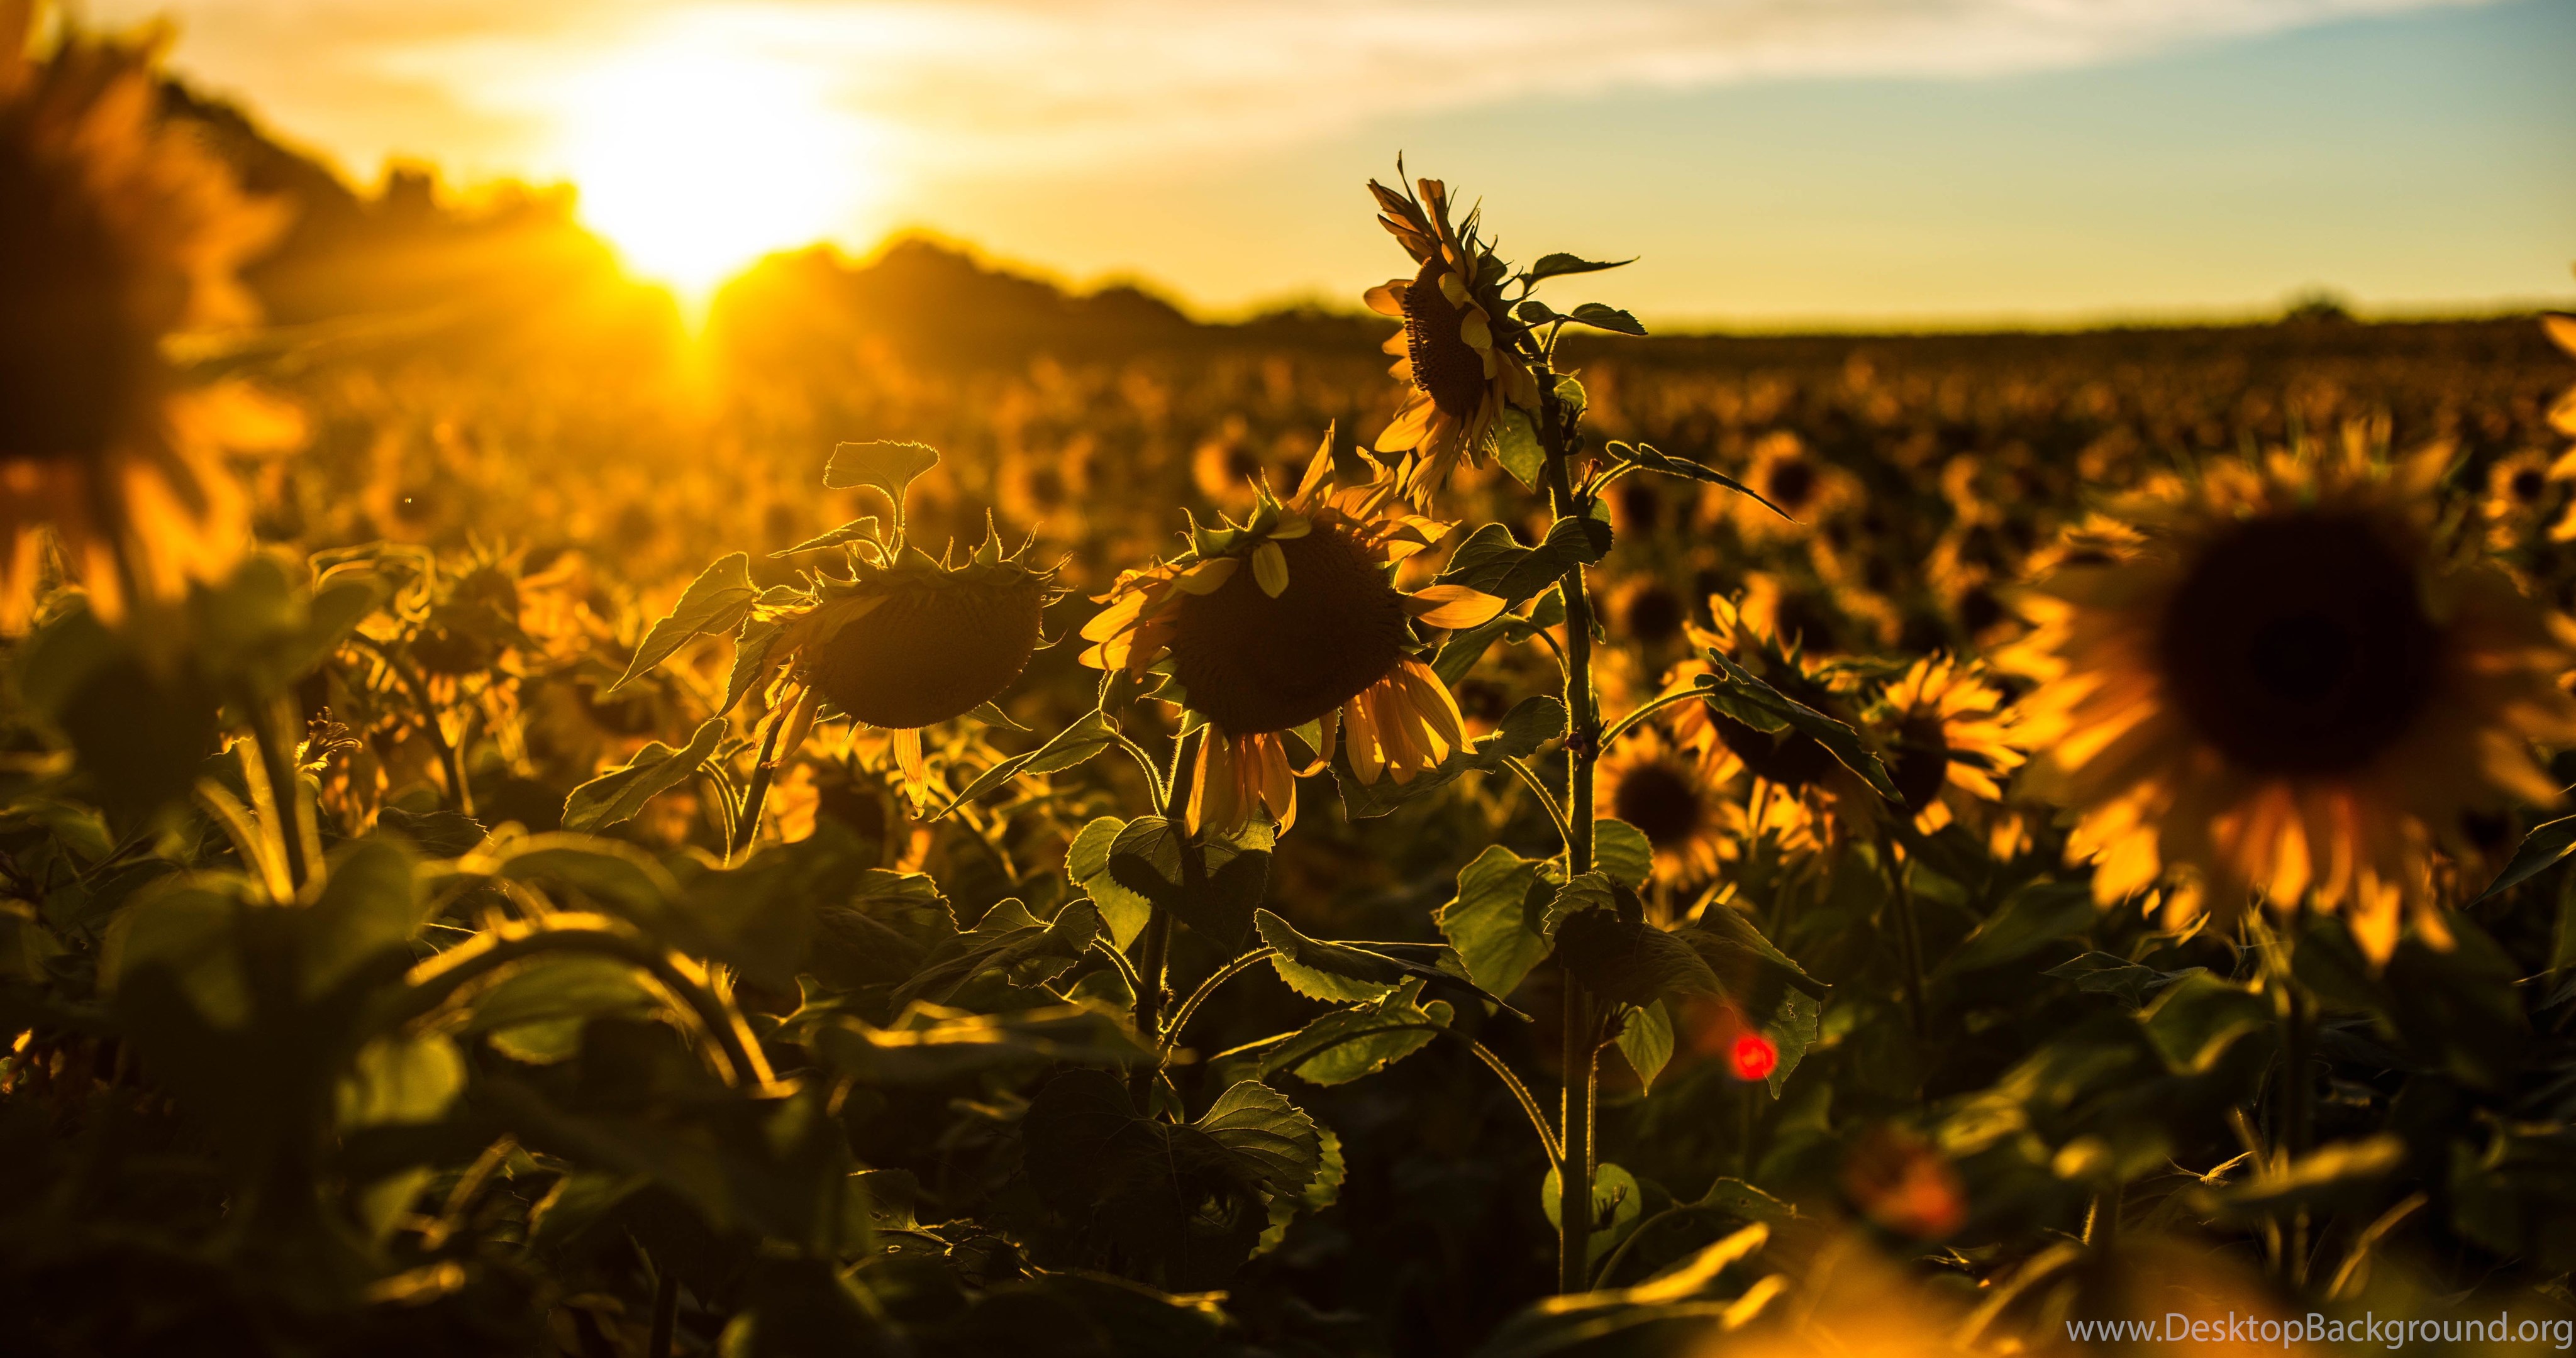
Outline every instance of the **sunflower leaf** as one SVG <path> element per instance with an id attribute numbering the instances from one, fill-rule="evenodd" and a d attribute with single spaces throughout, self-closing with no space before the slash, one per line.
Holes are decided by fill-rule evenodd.
<path id="1" fill-rule="evenodd" d="M 1600 561 L 1612 544 L 1612 530 L 1606 522 L 1587 516 L 1557 520 L 1538 547 L 1525 548 L 1512 541 L 1509 530 L 1495 523 L 1482 526 L 1454 551 L 1448 567 L 1437 578 L 1437 583 L 1465 585 L 1505 599 L 1505 608 L 1514 608 L 1560 581 L 1571 569 Z"/>
<path id="2" fill-rule="evenodd" d="M 988 701 L 965 713 L 966 717 L 986 726 L 1002 730 L 1026 733 L 1029 729 L 1013 719 L 994 702 Z"/>
<path id="3" fill-rule="evenodd" d="M 1629 920 L 1606 908 L 1581 908 L 1564 917 L 1557 934 L 1557 956 L 1569 972 L 1602 998 L 1643 1007 L 1668 996 L 1724 994 L 1716 974 L 1688 941 L 1642 920 Z"/>
<path id="4" fill-rule="evenodd" d="M 1545 451 L 1529 415 L 1516 407 L 1506 406 L 1496 423 L 1496 457 L 1501 466 L 1527 489 L 1536 489 L 1543 470 Z M 1523 303 L 1524 309 L 1539 304 Z"/>
<path id="5" fill-rule="evenodd" d="M 1456 896 L 1437 910 L 1433 920 L 1479 986 L 1494 994 L 1510 995 L 1554 946 L 1549 908 L 1556 894 L 1553 861 L 1525 858 L 1500 845 L 1492 845 L 1458 873 Z"/>
<path id="6" fill-rule="evenodd" d="M 761 592 L 750 579 L 748 554 L 736 552 L 711 564 L 685 589 L 672 614 L 656 623 L 635 653 L 624 675 L 606 691 L 611 695 L 670 656 L 696 636 L 730 632 L 748 617 Z"/>
<path id="7" fill-rule="evenodd" d="M 1567 317 L 1574 322 L 1607 331 L 1641 337 L 1647 334 L 1646 328 L 1629 312 L 1598 303 L 1585 303 L 1576 307 Z"/>
<path id="8" fill-rule="evenodd" d="M 1113 846 L 1128 824 L 1123 819 L 1103 816 L 1090 822 L 1077 834 L 1066 852 L 1066 868 L 1069 879 L 1089 896 L 1099 908 L 1116 947 L 1122 951 L 1133 944 L 1150 919 L 1151 900 L 1116 880 L 1108 869 Z"/>
<path id="9" fill-rule="evenodd" d="M 1021 775 L 1054 773 L 1077 766 L 1111 747 L 1116 741 L 1116 731 L 1101 712 L 1091 711 L 1037 749 L 1003 760 L 977 776 L 948 805 L 927 819 L 935 821 Z"/>
<path id="10" fill-rule="evenodd" d="M 719 716 L 701 724 L 685 747 L 675 750 L 657 741 L 646 744 L 629 762 L 577 786 L 567 798 L 562 819 L 563 829 L 589 834 L 634 818 L 653 797 L 687 780 L 711 757 L 725 734 L 727 723 Z"/>
<path id="11" fill-rule="evenodd" d="M 1616 261 L 1593 261 L 1565 252 L 1553 252 L 1542 256 L 1521 276 L 1528 282 L 1535 283 L 1549 278 L 1610 270 L 1636 262 L 1634 258 Z"/>
<path id="12" fill-rule="evenodd" d="M 736 639 L 735 661 L 729 674 L 725 696 L 717 716 L 728 712 L 765 679 L 772 668 L 770 658 L 787 630 L 786 623 L 753 618 L 746 621 Z"/>
<path id="13" fill-rule="evenodd" d="M 1700 676 L 1697 682 L 1707 703 L 1725 715 L 1765 733 L 1793 729 L 1819 743 L 1840 763 L 1861 777 L 1882 796 L 1893 802 L 1902 802 L 1878 756 L 1864 748 L 1853 728 L 1779 692 L 1713 647 L 1703 652 L 1716 672 Z"/>
<path id="14" fill-rule="evenodd" d="M 1348 816 L 1355 818 L 1379 817 L 1410 801 L 1438 790 L 1468 772 L 1492 772 L 1502 769 L 1505 759 L 1526 757 L 1565 731 L 1565 708 L 1554 697 L 1534 696 L 1522 699 L 1504 717 L 1496 731 L 1404 784 L 1382 774 L 1375 782 L 1363 783 L 1349 770 L 1346 753 L 1338 755 L 1332 768 Z"/>
<path id="15" fill-rule="evenodd" d="M 2554 865 L 2576 849 L 2576 815 L 2540 824 L 2527 834 L 2506 866 L 2472 904 L 2482 903 L 2527 881 Z"/>
<path id="16" fill-rule="evenodd" d="M 799 1032 L 798 1040 L 835 1073 L 870 1084 L 914 1085 L 940 1083 L 998 1068 L 1055 1065 L 1126 1065 L 1148 1058 L 1131 1033 L 1101 1011 L 1067 1005 L 986 1015 L 915 1002 L 889 1028 L 879 1029 L 847 1014 L 828 1017 Z"/>
<path id="17" fill-rule="evenodd" d="M 1797 961 L 1775 946 L 1746 915 L 1725 903 L 1711 903 L 1689 924 L 1675 931 L 1676 936 L 1695 949 L 1733 992 L 1756 990 L 1751 974 L 1764 971 L 1789 987 L 1819 1000 L 1829 995 L 1830 987 L 1807 974 Z"/>
<path id="18" fill-rule="evenodd" d="M 1670 1060 L 1675 1044 L 1674 1030 L 1668 1007 L 1659 1001 L 1628 1012 L 1616 1039 L 1618 1048 L 1638 1077 L 1643 1091 L 1649 1092 L 1657 1076 Z"/>
<path id="19" fill-rule="evenodd" d="M 1254 911 L 1255 928 L 1262 942 L 1274 951 L 1269 961 L 1284 983 L 1308 998 L 1339 1002 L 1373 1002 L 1401 984 L 1416 983 L 1467 991 L 1501 1011 L 1519 1016 L 1519 1012 L 1475 982 L 1460 954 L 1448 944 L 1319 940 L 1303 934 L 1278 915 L 1265 909 Z"/>
<path id="20" fill-rule="evenodd" d="M 893 506 L 899 524 L 904 514 L 906 488 L 913 479 L 937 464 L 941 457 L 935 449 L 917 442 L 879 440 L 837 443 L 823 476 L 826 488 L 842 489 L 866 486 L 880 490 Z"/>
<path id="21" fill-rule="evenodd" d="M 1612 818 L 1602 818 L 1594 821 L 1594 862 L 1611 880 L 1632 890 L 1642 890 L 1653 871 L 1653 847 L 1643 831 L 1626 821 Z"/>
<path id="22" fill-rule="evenodd" d="M 1795 521 L 1787 512 L 1758 493 L 1735 479 L 1697 462 L 1663 453 L 1649 445 L 1614 443 L 1608 449 L 1625 464 L 1640 470 L 1713 484 L 1749 497 L 1780 515 L 1784 520 Z"/>
<path id="23" fill-rule="evenodd" d="M 1372 1001 L 1322 1014 L 1281 1044 L 1263 1053 L 1259 1070 L 1266 1076 L 1285 1071 L 1313 1084 L 1329 1086 L 1342 1084 L 1382 1070 L 1427 1045 L 1450 1023 L 1454 1011 L 1444 1000 L 1423 1001 L 1424 982 L 1413 979 Z"/>

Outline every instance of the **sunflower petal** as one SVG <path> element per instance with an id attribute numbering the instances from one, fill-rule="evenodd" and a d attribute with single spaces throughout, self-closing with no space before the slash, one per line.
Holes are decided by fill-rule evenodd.
<path id="1" fill-rule="evenodd" d="M 1215 557 L 1198 563 L 1182 573 L 1174 582 L 1179 590 L 1191 594 L 1204 596 L 1212 593 L 1226 583 L 1241 564 L 1238 557 Z"/>
<path id="2" fill-rule="evenodd" d="M 1256 583 L 1266 595 L 1275 599 L 1285 592 L 1290 582 L 1288 565 L 1284 551 L 1275 541 L 1263 541 L 1254 551 L 1251 558 Z"/>
<path id="3" fill-rule="evenodd" d="M 1489 621 L 1503 611 L 1506 600 L 1467 586 L 1435 584 L 1413 593 L 1406 600 L 1406 609 L 1427 626 L 1448 629 L 1472 628 Z"/>

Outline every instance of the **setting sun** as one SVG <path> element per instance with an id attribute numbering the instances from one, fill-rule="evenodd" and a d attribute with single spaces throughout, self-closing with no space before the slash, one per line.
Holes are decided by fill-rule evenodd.
<path id="1" fill-rule="evenodd" d="M 627 52 L 575 80 L 565 94 L 564 164 L 578 187 L 581 217 L 611 241 L 635 271 L 672 284 L 685 298 L 701 299 L 725 278 L 766 252 L 841 234 L 872 197 L 866 140 L 856 121 L 831 109 L 810 71 L 746 54 L 698 50 L 674 44 Z"/>

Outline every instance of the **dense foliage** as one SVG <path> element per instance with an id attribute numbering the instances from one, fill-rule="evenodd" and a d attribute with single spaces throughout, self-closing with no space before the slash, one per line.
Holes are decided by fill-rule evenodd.
<path id="1" fill-rule="evenodd" d="M 2553 868 L 2576 834 L 2535 807 L 2455 807 L 2401 912 L 2319 870 L 2240 883 L 2167 845 L 2141 885 L 2099 892 L 2084 824 L 2018 775 L 2054 752 L 2019 715 L 2052 676 L 2012 662 L 2046 627 L 2042 581 L 2125 545 L 2127 499 L 2217 464 L 2434 468 L 2407 504 L 2524 599 L 2576 602 L 2549 402 L 2572 374 L 2531 321 L 2371 327 L 2327 316 L 2232 330 L 1898 339 L 1660 340 L 1582 291 L 1606 265 L 1559 255 L 1503 266 L 1432 192 L 1379 191 L 1408 263 L 1374 323 L 1327 314 L 1200 328 L 1137 294 L 1076 300 L 917 243 L 864 270 L 822 253 L 772 261 L 721 296 L 700 339 L 538 202 L 486 217 L 332 198 L 220 111 L 193 105 L 250 189 L 336 204 L 248 275 L 284 328 L 232 333 L 113 400 L 257 390 L 230 459 L 0 444 L 26 624 L 0 644 L 0 1338 L 12 1352 L 763 1354 L 1670 1353 L 1696 1345 L 1986 1352 L 2067 1344 L 2069 1318 L 2568 1316 L 2576 1257 L 2576 880 Z M 246 487 L 76 520 L 31 490 L 149 475 Z M 259 541 L 158 575 L 131 541 L 230 513 Z M 1174 619 L 1162 667 L 1118 609 Z M 50 95 L 43 66 L 0 84 L 13 109 Z M 100 89 L 143 69 L 100 48 Z"/>

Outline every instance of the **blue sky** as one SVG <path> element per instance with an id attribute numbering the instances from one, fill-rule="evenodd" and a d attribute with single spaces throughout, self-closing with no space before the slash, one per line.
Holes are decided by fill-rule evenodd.
<path id="1" fill-rule="evenodd" d="M 1747 325 L 2044 323 L 2262 313 L 2306 287 L 2330 287 L 2377 311 L 2458 311 L 2576 294 L 2576 0 L 2075 0 L 2049 7 L 1989 0 L 1605 0 L 1551 7 L 1522 0 L 1240 0 L 1236 2 L 806 0 L 712 6 L 700 0 L 576 0 L 535 8 L 493 0 L 422 0 L 394 17 L 363 0 L 179 0 L 180 63 L 364 177 L 389 154 L 438 161 L 461 183 L 503 174 L 596 181 L 606 229 L 647 253 L 649 231 L 717 199 L 741 211 L 677 243 L 707 258 L 829 234 L 861 251 L 890 228 L 926 227 L 1076 280 L 1133 275 L 1220 313 L 1295 296 L 1348 302 L 1402 261 L 1371 221 L 1360 181 L 1391 170 L 1394 152 L 1482 200 L 1508 251 L 1642 254 L 1636 267 L 1572 289 L 1671 323 Z M 669 105 L 708 135 L 697 162 L 667 129 L 622 157 L 600 140 Z M 724 194 L 658 187 L 742 170 L 721 149 L 756 127 L 777 153 Z M 105 0 L 109 17 L 164 7 Z"/>

